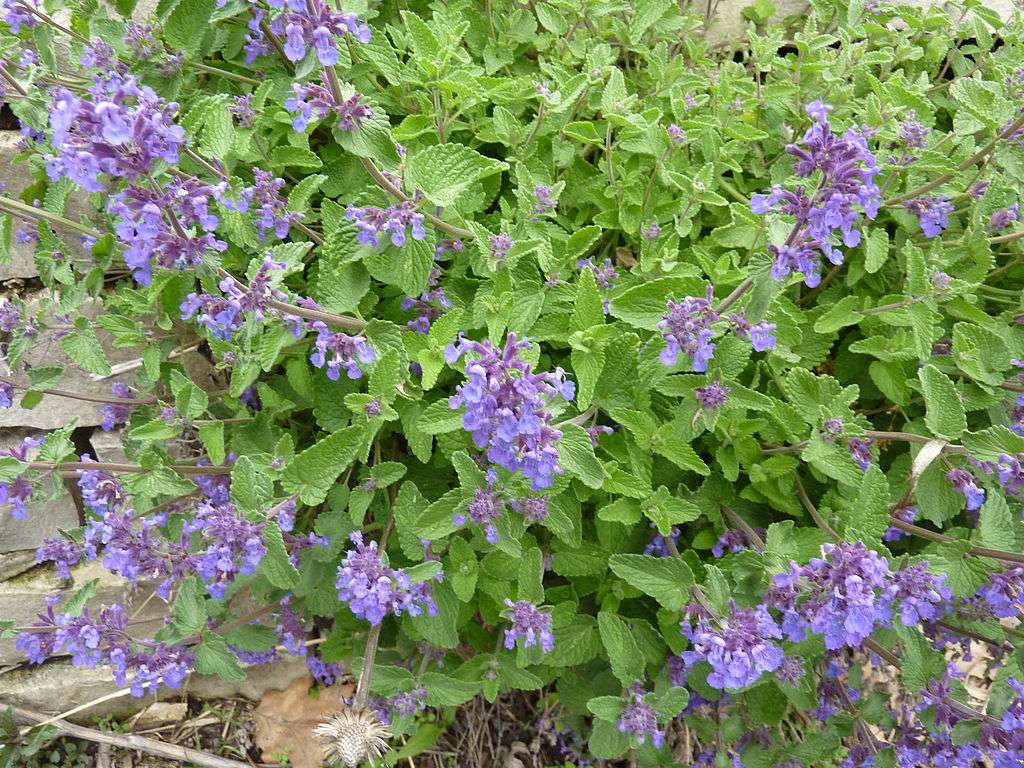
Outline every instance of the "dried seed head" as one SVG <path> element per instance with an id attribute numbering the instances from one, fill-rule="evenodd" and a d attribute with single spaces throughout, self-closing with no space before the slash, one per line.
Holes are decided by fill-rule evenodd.
<path id="1" fill-rule="evenodd" d="M 388 748 L 387 740 L 392 736 L 388 727 L 380 722 L 374 711 L 367 709 L 356 710 L 346 707 L 315 728 L 314 733 L 323 741 L 325 760 L 332 763 L 340 763 L 348 768 L 355 768 L 365 760 L 380 757 Z"/>

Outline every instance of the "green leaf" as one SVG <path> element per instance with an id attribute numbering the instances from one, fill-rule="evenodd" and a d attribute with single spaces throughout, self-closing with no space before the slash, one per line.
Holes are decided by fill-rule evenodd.
<path id="1" fill-rule="evenodd" d="M 678 716 L 687 705 L 689 701 L 689 692 L 685 687 L 679 686 L 673 686 L 658 698 L 654 705 L 655 710 L 659 716 L 659 719 L 670 720 Z"/>
<path id="2" fill-rule="evenodd" d="M 589 269 L 582 269 L 579 274 L 577 285 L 575 303 L 572 320 L 572 326 L 574 330 L 581 331 L 597 325 L 603 325 L 605 319 L 602 299 L 597 286 L 593 271 Z"/>
<path id="3" fill-rule="evenodd" d="M 928 364 L 918 370 L 918 376 L 921 384 L 926 406 L 925 423 L 935 435 L 955 441 L 967 428 L 966 417 L 963 404 L 952 381 L 932 364 Z"/>
<path id="4" fill-rule="evenodd" d="M 646 499 L 641 501 L 641 509 L 646 517 L 654 523 L 660 533 L 664 536 L 668 536 L 673 526 L 679 523 L 691 522 L 699 518 L 701 514 L 700 508 L 692 503 L 671 495 L 666 486 L 661 486 Z"/>
<path id="5" fill-rule="evenodd" d="M 225 457 L 224 424 L 219 421 L 209 423 L 200 425 L 197 429 L 197 433 L 210 460 L 213 465 L 220 465 L 224 463 Z"/>
<path id="6" fill-rule="evenodd" d="M 194 56 L 199 50 L 203 38 L 209 26 L 209 22 L 215 6 L 215 0 L 180 0 L 174 8 L 164 25 L 164 40 L 174 48 L 183 50 L 190 56 Z"/>
<path id="7" fill-rule="evenodd" d="M 508 168 L 508 164 L 485 156 L 466 146 L 456 143 L 447 143 L 427 147 L 407 158 L 406 179 L 410 186 L 421 191 L 434 204 L 444 207 L 453 205 L 458 199 L 474 182 L 500 172 Z"/>
<path id="8" fill-rule="evenodd" d="M 573 348 L 570 354 L 570 361 L 576 377 L 576 393 L 577 407 L 584 410 L 590 406 L 593 400 L 594 393 L 606 360 L 606 353 L 600 349 L 585 352 Z"/>
<path id="9" fill-rule="evenodd" d="M 856 502 L 851 508 L 847 522 L 845 534 L 848 541 L 862 540 L 870 547 L 876 547 L 881 544 L 882 537 L 889 526 L 889 486 L 885 475 L 875 464 L 871 464 L 863 476 Z"/>
<path id="10" fill-rule="evenodd" d="M 101 376 L 108 376 L 111 370 L 105 354 L 95 332 L 88 323 L 76 323 L 76 330 L 60 340 L 60 345 L 64 352 L 84 371 Z"/>
<path id="11" fill-rule="evenodd" d="M 610 722 L 616 722 L 623 708 L 623 702 L 620 696 L 601 696 L 592 698 L 587 701 L 587 709 L 598 718 Z"/>
<path id="12" fill-rule="evenodd" d="M 175 633 L 182 639 L 198 633 L 205 627 L 208 616 L 203 595 L 204 589 L 198 577 L 192 576 L 182 582 L 174 602 L 173 620 Z"/>
<path id="13" fill-rule="evenodd" d="M 284 145 L 274 148 L 270 162 L 276 167 L 294 167 L 314 169 L 322 168 L 322 162 L 318 156 L 309 150 L 298 147 Z"/>
<path id="14" fill-rule="evenodd" d="M 242 682 L 246 677 L 245 673 L 239 665 L 236 657 L 229 648 L 226 639 L 218 634 L 206 631 L 203 635 L 202 644 L 197 648 L 195 668 L 200 674 L 214 675 L 228 682 Z"/>
<path id="15" fill-rule="evenodd" d="M 300 574 L 291 562 L 283 540 L 282 534 L 276 522 L 269 521 L 264 525 L 263 537 L 266 548 L 266 553 L 260 563 L 259 572 L 265 576 L 269 582 L 280 589 L 289 590 L 294 589 L 299 582 Z"/>
<path id="16" fill-rule="evenodd" d="M 618 615 L 602 610 L 598 615 L 598 628 L 602 643 L 611 665 L 612 671 L 625 688 L 636 681 L 644 677 L 644 657 L 629 627 Z"/>
<path id="17" fill-rule="evenodd" d="M 332 434 L 295 456 L 286 468 L 281 478 L 282 485 L 287 493 L 298 493 L 302 502 L 308 505 L 314 505 L 323 501 L 335 481 L 354 459 L 362 443 L 363 428 L 357 425 L 348 427 Z"/>
<path id="18" fill-rule="evenodd" d="M 231 497 L 237 508 L 246 513 L 255 513 L 264 512 L 271 499 L 273 490 L 273 482 L 266 472 L 259 470 L 249 458 L 243 455 L 239 457 L 232 467 L 230 493 Z"/>
<path id="19" fill-rule="evenodd" d="M 861 298 L 852 294 L 843 298 L 831 306 L 825 314 L 818 318 L 813 327 L 815 333 L 826 334 L 834 332 L 844 327 L 857 324 L 864 316 L 858 311 L 861 307 Z"/>
<path id="20" fill-rule="evenodd" d="M 564 423 L 557 427 L 563 433 L 558 442 L 560 464 L 565 471 L 576 477 L 587 486 L 595 489 L 600 488 L 604 481 L 604 471 L 602 466 L 595 455 L 593 446 L 589 436 L 583 428 L 574 424 Z"/>
<path id="21" fill-rule="evenodd" d="M 537 605 L 544 601 L 544 589 L 542 584 L 544 572 L 543 556 L 540 549 L 536 547 L 532 547 L 523 551 L 519 564 L 517 599 L 528 601 Z"/>
<path id="22" fill-rule="evenodd" d="M 925 688 L 929 683 L 942 677 L 946 669 L 946 661 L 941 653 L 932 648 L 931 643 L 916 627 L 909 629 L 896 621 L 895 628 L 902 644 L 902 651 L 900 669 L 901 679 L 908 690 L 915 693 Z"/>
<path id="23" fill-rule="evenodd" d="M 666 609 L 675 611 L 680 609 L 690 601 L 690 588 L 693 583 L 693 575 L 684 561 L 675 557 L 658 557 L 636 554 L 614 554 L 609 560 L 609 566 L 614 573 L 632 586 L 655 599 Z"/>
<path id="24" fill-rule="evenodd" d="M 873 227 L 865 240 L 865 269 L 870 275 L 880 271 L 888 256 L 889 246 L 888 232 L 882 227 Z"/>
<path id="25" fill-rule="evenodd" d="M 437 672 L 427 672 L 422 677 L 420 682 L 427 691 L 427 697 L 426 702 L 428 706 L 458 706 L 470 700 L 480 692 L 480 684 L 475 682 L 465 682 Z"/>
<path id="26" fill-rule="evenodd" d="M 430 404 L 422 413 L 416 423 L 418 428 L 423 432 L 429 435 L 440 434 L 456 431 L 462 427 L 462 412 L 451 408 L 447 399 L 443 399 Z"/>
<path id="27" fill-rule="evenodd" d="M 677 300 L 686 296 L 703 296 L 705 292 L 704 282 L 697 278 L 666 277 L 658 279 L 630 288 L 612 299 L 610 309 L 612 315 L 635 327 L 648 330 L 657 330 L 658 324 L 667 311 L 667 299 Z"/>
<path id="28" fill-rule="evenodd" d="M 61 612 L 73 617 L 80 615 L 88 602 L 96 595 L 97 591 L 98 579 L 92 579 L 76 591 L 73 594 L 61 608 Z"/>
<path id="29" fill-rule="evenodd" d="M 225 638 L 229 644 L 244 651 L 255 652 L 265 651 L 274 647 L 278 641 L 277 633 L 270 627 L 256 624 L 246 624 L 224 633 Z"/>
<path id="30" fill-rule="evenodd" d="M 975 531 L 974 539 L 978 545 L 994 549 L 1018 551 L 1017 543 L 1017 533 L 1013 515 L 1003 495 L 988 489 L 985 502 L 980 510 L 978 526 Z"/>
<path id="31" fill-rule="evenodd" d="M 588 741 L 588 749 L 594 757 L 601 759 L 615 760 L 623 755 L 630 747 L 630 739 L 618 730 L 616 724 L 602 719 L 598 719 L 594 721 Z"/>
<path id="32" fill-rule="evenodd" d="M 448 559 L 448 566 L 445 570 L 445 575 L 459 600 L 463 602 L 469 602 L 474 596 L 478 578 L 479 568 L 475 552 L 463 538 L 453 537 L 449 548 Z"/>
<path id="33" fill-rule="evenodd" d="M 423 614 L 411 618 L 411 622 L 418 632 L 431 644 L 440 648 L 455 648 L 459 643 L 458 621 L 459 609 L 459 601 L 449 584 L 443 582 L 433 585 L 434 598 L 437 608 L 437 616 L 429 616 Z"/>

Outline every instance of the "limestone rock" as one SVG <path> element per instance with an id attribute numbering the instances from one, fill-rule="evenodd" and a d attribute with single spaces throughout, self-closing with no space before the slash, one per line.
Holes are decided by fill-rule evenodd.
<path id="1" fill-rule="evenodd" d="M 50 715 L 59 714 L 118 690 L 108 668 L 85 669 L 72 667 L 69 660 L 57 660 L 35 667 L 26 667 L 0 675 L 0 702 Z M 162 689 L 157 698 L 164 700 L 180 700 L 187 695 L 206 700 L 238 696 L 257 701 L 268 691 L 286 689 L 297 680 L 307 676 L 308 672 L 303 658 L 287 657 L 277 663 L 247 668 L 247 680 L 238 684 L 229 684 L 217 678 L 193 674 L 180 691 Z M 135 698 L 126 695 L 95 705 L 67 719 L 89 725 L 95 717 L 107 715 L 123 719 L 153 703 L 154 697 Z"/>
<path id="2" fill-rule="evenodd" d="M 26 163 L 13 161 L 20 152 L 18 145 L 22 137 L 19 131 L 0 131 L 0 179 L 6 186 L 5 194 L 16 197 L 35 180 Z M 0 281 L 16 278 L 30 278 L 38 275 L 33 255 L 35 248 L 34 244 L 22 244 L 12 240 L 11 249 L 11 262 L 7 264 L 0 264 Z M 69 196 L 65 210 L 65 215 L 76 222 L 93 211 L 86 198 L 86 193 L 77 190 Z M 65 235 L 64 239 L 70 251 L 67 256 L 74 258 L 84 258 L 86 254 L 77 237 Z M 13 228 L 17 230 L 19 223 L 16 219 Z"/>
<path id="3" fill-rule="evenodd" d="M 94 613 L 101 607 L 117 603 L 125 605 L 130 613 L 140 608 L 149 593 L 141 588 L 133 592 L 128 582 L 104 569 L 98 562 L 91 561 L 72 569 L 74 585 L 70 586 L 56 578 L 53 568 L 38 568 L 0 584 L 0 616 L 20 626 L 31 625 L 38 613 L 44 609 L 46 596 L 60 592 L 68 595 L 93 579 L 97 580 L 96 596 L 87 604 Z M 162 625 L 167 609 L 165 602 L 154 598 L 144 606 L 134 620 L 131 631 L 139 636 L 152 636 Z M 23 661 L 25 656 L 15 649 L 13 640 L 1 640 L 0 645 L 0 666 Z M 0 690 L 4 679 L 0 676 Z"/>
<path id="4" fill-rule="evenodd" d="M 76 528 L 79 524 L 79 512 L 74 499 L 70 493 L 65 493 L 52 500 L 38 501 L 30 501 L 26 504 L 27 510 L 25 519 L 21 520 L 14 519 L 7 511 L 0 512 L 0 555 L 26 550 L 35 550 L 45 538 L 57 536 L 60 530 Z M 5 449 L 20 444 L 23 438 L 35 432 L 16 430 L 4 430 L 0 437 L 0 448 Z M 0 579 L 4 569 L 0 561 Z M 37 495 L 41 495 L 41 491 L 36 491 Z M 4 615 L 0 609 L 0 616 Z"/>

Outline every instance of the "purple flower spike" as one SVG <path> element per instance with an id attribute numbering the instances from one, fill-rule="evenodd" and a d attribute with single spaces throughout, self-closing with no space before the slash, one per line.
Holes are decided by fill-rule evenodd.
<path id="1" fill-rule="evenodd" d="M 946 473 L 946 477 L 955 489 L 964 495 L 966 500 L 966 510 L 971 511 L 979 510 L 985 500 L 985 491 L 977 485 L 973 476 L 966 470 L 962 468 L 954 468 Z"/>
<path id="2" fill-rule="evenodd" d="M 690 357 L 692 370 L 698 372 L 706 371 L 708 363 L 714 354 L 715 344 L 711 341 L 713 334 L 710 326 L 719 318 L 712 305 L 713 288 L 708 286 L 706 296 L 702 298 L 688 297 L 679 302 L 668 301 L 668 312 L 657 325 L 667 345 L 660 355 L 661 362 L 666 365 L 676 365 L 680 351 Z"/>
<path id="3" fill-rule="evenodd" d="M 408 228 L 414 240 L 422 240 L 427 236 L 423 226 L 424 216 L 415 210 L 417 203 L 411 199 L 385 209 L 370 207 L 359 208 L 349 204 L 345 217 L 354 222 L 360 231 L 357 238 L 360 243 L 374 247 L 380 247 L 379 235 L 388 234 L 391 242 L 395 247 L 402 247 L 406 241 Z"/>
<path id="4" fill-rule="evenodd" d="M 432 616 L 436 614 L 436 606 L 432 598 L 429 585 L 425 583 L 412 585 L 407 575 L 401 570 L 388 567 L 381 558 L 376 542 L 364 543 L 362 534 L 357 530 L 349 536 L 355 547 L 348 551 L 338 571 L 337 587 L 340 600 L 347 603 L 356 616 L 375 625 L 380 624 L 387 615 L 400 615 L 404 612 L 416 617 L 425 611 Z"/>
<path id="5" fill-rule="evenodd" d="M 702 409 L 706 411 L 713 411 L 723 406 L 727 401 L 730 388 L 724 385 L 719 381 L 716 380 L 705 386 L 696 388 L 694 391 L 695 396 Z"/>
<path id="6" fill-rule="evenodd" d="M 782 632 L 763 605 L 753 609 L 742 609 L 733 604 L 730 615 L 712 619 L 705 616 L 698 617 L 694 627 L 689 617 L 682 624 L 682 631 L 694 647 L 681 655 L 688 666 L 705 659 L 711 666 L 713 671 L 707 677 L 708 684 L 718 689 L 738 689 L 753 684 L 763 673 L 775 671 L 783 661 L 783 650 L 771 640 L 782 638 Z"/>
<path id="7" fill-rule="evenodd" d="M 788 640 L 799 643 L 809 631 L 822 635 L 827 649 L 834 650 L 847 646 L 857 648 L 869 636 L 878 624 L 886 624 L 889 620 L 889 602 L 880 598 L 880 592 L 889 586 L 891 574 L 887 561 L 858 542 L 854 543 L 827 544 L 822 547 L 823 557 L 813 559 L 803 567 L 791 561 L 789 570 L 774 577 L 766 598 L 766 605 L 783 612 L 782 630 Z"/>
<path id="8" fill-rule="evenodd" d="M 575 395 L 574 383 L 566 380 L 562 369 L 546 373 L 534 373 L 532 365 L 520 357 L 530 344 L 527 340 L 520 341 L 510 332 L 503 348 L 498 350 L 490 341 L 476 342 L 461 338 L 446 350 L 446 361 L 451 364 L 466 354 L 465 371 L 467 380 L 456 388 L 456 394 L 448 400 L 451 408 L 464 408 L 463 428 L 471 433 L 476 447 L 486 450 L 487 460 L 512 472 L 520 471 L 530 480 L 534 491 L 550 487 L 556 474 L 561 474 L 556 444 L 562 433 L 551 425 L 552 418 L 547 409 L 547 401 L 557 396 L 569 402 Z"/>
<path id="9" fill-rule="evenodd" d="M 796 159 L 795 171 L 798 176 L 809 177 L 820 170 L 822 179 L 810 197 L 802 186 L 789 191 L 775 185 L 768 193 L 753 195 L 750 206 L 753 213 L 764 214 L 775 208 L 795 219 L 790 235 L 783 245 L 770 244 L 769 250 L 775 258 L 771 274 L 776 279 L 782 279 L 793 273 L 803 274 L 806 285 L 813 287 L 820 283 L 821 256 L 834 265 L 842 264 L 845 255 L 832 243 L 836 236 L 845 247 L 857 247 L 862 236 L 857 226 L 861 214 L 874 220 L 880 206 L 880 191 L 873 178 L 879 172 L 876 159 L 868 147 L 866 131 L 850 128 L 842 136 L 834 133 L 827 118 L 833 107 L 819 100 L 807 105 L 807 112 L 814 122 L 804 135 L 801 145 L 788 145 L 785 150 Z"/>
<path id="10" fill-rule="evenodd" d="M 512 627 L 506 630 L 504 644 L 506 649 L 512 649 L 516 647 L 518 641 L 522 640 L 521 647 L 526 648 L 539 644 L 544 653 L 553 651 L 555 638 L 551 630 L 551 616 L 541 611 L 529 601 L 512 601 L 506 598 L 505 603 L 510 610 L 509 615 Z"/>
<path id="11" fill-rule="evenodd" d="M 345 367 L 349 379 L 359 379 L 363 373 L 360 364 L 366 365 L 373 362 L 376 357 L 362 336 L 351 337 L 341 332 L 333 332 L 322 322 L 316 321 L 311 324 L 311 328 L 317 332 L 317 337 L 309 359 L 316 368 L 326 368 L 328 378 L 337 381 L 340 377 L 340 368 Z"/>
<path id="12" fill-rule="evenodd" d="M 949 203 L 947 198 L 943 196 L 933 196 L 909 201 L 903 205 L 907 210 L 918 216 L 921 228 L 924 235 L 929 238 L 938 237 L 949 225 L 949 214 L 954 211 L 953 205 Z"/>
<path id="13" fill-rule="evenodd" d="M 631 695 L 631 701 L 622 709 L 617 724 L 617 728 L 620 732 L 634 737 L 641 745 L 649 738 L 654 748 L 661 748 L 664 744 L 665 735 L 664 730 L 658 728 L 657 716 L 652 706 L 645 701 L 643 695 L 643 687 L 639 683 L 634 685 Z"/>
<path id="14" fill-rule="evenodd" d="M 179 106 L 160 99 L 150 87 L 139 85 L 134 77 L 108 70 L 105 74 L 96 76 L 85 97 L 79 97 L 62 87 L 55 90 L 50 110 L 51 143 L 57 154 L 46 156 L 48 176 L 55 181 L 66 177 L 89 192 L 104 191 L 104 185 L 98 177 L 102 174 L 132 180 L 143 178 L 162 160 L 174 164 L 178 162 L 180 149 L 185 145 L 185 131 L 173 122 Z"/>

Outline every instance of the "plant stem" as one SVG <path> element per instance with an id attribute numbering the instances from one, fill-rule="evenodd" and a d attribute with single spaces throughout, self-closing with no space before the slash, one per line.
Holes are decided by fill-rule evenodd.
<path id="1" fill-rule="evenodd" d="M 366 642 L 363 658 L 363 663 L 354 700 L 353 708 L 358 711 L 366 707 L 368 700 L 374 665 L 382 624 L 376 624 L 371 626 Z"/>
<path id="2" fill-rule="evenodd" d="M 798 474 L 794 474 L 794 478 L 797 494 L 801 502 L 814 521 L 816 525 L 835 541 L 842 541 L 842 537 L 839 534 L 824 518 L 817 509 L 807 494 L 806 490 Z"/>
<path id="3" fill-rule="evenodd" d="M 62 227 L 73 230 L 81 234 L 93 237 L 99 237 L 100 233 L 93 229 L 77 223 L 64 217 L 30 205 L 6 196 L 0 196 L 0 209 L 5 209 L 13 215 L 35 219 L 40 219 L 48 221 Z"/>
<path id="4" fill-rule="evenodd" d="M 924 539 L 940 543 L 953 543 L 961 540 L 906 522 L 894 516 L 891 516 L 890 525 L 903 531 Z M 1020 564 L 1024 563 L 1024 554 L 981 547 L 972 546 L 968 551 L 969 554 L 981 557 L 986 557 L 1002 561 Z"/>
<path id="5" fill-rule="evenodd" d="M 113 473 L 143 473 L 152 471 L 152 468 L 129 464 L 96 462 L 47 462 L 33 461 L 24 463 L 29 469 L 48 470 L 55 470 L 65 472 L 96 471 L 105 471 Z M 173 465 L 166 467 L 181 475 L 226 475 L 231 473 L 231 467 L 187 465 Z"/>
<path id="6" fill-rule="evenodd" d="M 999 141 L 1012 135 L 1024 126 L 1024 113 L 1017 117 L 1007 128 L 1000 132 L 977 152 L 958 166 L 957 171 L 963 171 L 986 158 L 994 149 Z M 883 202 L 884 207 L 897 207 L 907 201 L 921 196 L 941 186 L 954 178 L 954 173 L 946 173 L 938 176 L 926 183 L 901 195 Z"/>
<path id="7" fill-rule="evenodd" d="M 138 406 L 157 403 L 156 399 L 151 397 L 133 399 L 108 396 L 97 396 L 73 392 L 67 390 L 46 388 L 42 389 L 35 389 L 31 385 L 21 384 L 4 377 L 0 377 L 0 383 L 7 383 L 17 389 L 35 391 L 45 394 L 91 402 L 121 404 Z"/>
<path id="8" fill-rule="evenodd" d="M 260 85 L 261 81 L 239 74 L 201 63 L 185 60 L 185 65 L 199 72 L 215 75 L 240 82 L 252 85 Z"/>
<path id="9" fill-rule="evenodd" d="M 58 732 L 71 737 L 131 750 L 135 750 L 186 763 L 190 763 L 203 768 L 250 768 L 250 764 L 214 755 L 189 748 L 133 734 L 115 734 L 72 724 L 60 720 L 51 724 Z M 14 707 L 14 715 L 20 720 L 35 723 L 39 723 L 49 719 L 44 715 Z"/>

